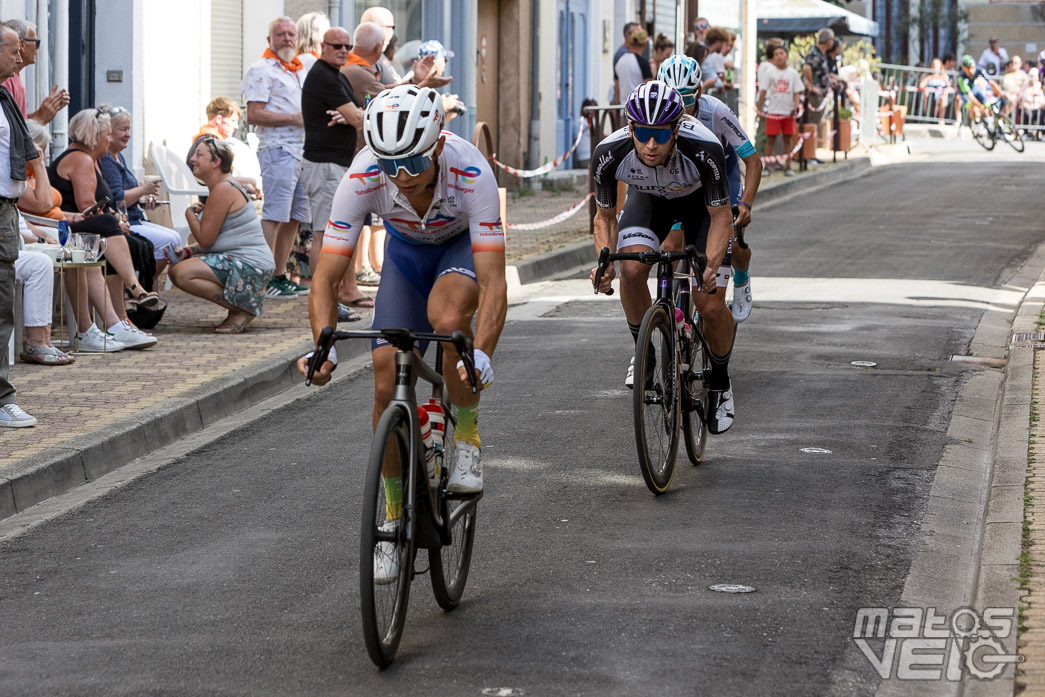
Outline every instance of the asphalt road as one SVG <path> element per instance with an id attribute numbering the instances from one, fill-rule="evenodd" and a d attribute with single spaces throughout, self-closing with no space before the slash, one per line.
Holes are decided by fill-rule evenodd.
<path id="1" fill-rule="evenodd" d="M 739 332 L 732 365 L 738 420 L 731 432 L 711 439 L 705 465 L 681 465 L 669 494 L 655 499 L 644 487 L 636 464 L 630 402 L 623 380 L 631 345 L 617 299 L 594 300 L 580 280 L 546 284 L 531 292 L 545 298 L 513 308 L 495 360 L 498 380 L 481 407 L 487 492 L 481 506 L 472 572 L 462 605 L 449 615 L 436 608 L 425 575 L 417 578 L 400 655 L 393 667 L 380 673 L 367 660 L 359 628 L 357 560 L 361 474 L 369 444 L 370 372 L 364 372 L 208 444 L 165 469 L 132 482 L 0 545 L 0 695 L 476 695 L 495 687 L 526 695 L 749 694 L 786 695 L 873 694 L 878 676 L 850 646 L 856 608 L 897 604 L 958 388 L 975 368 L 949 359 L 966 352 L 983 312 L 1012 310 L 1002 285 L 1045 237 L 1039 164 L 983 161 L 974 167 L 921 163 L 894 168 L 762 211 L 753 230 L 755 310 Z M 750 584 L 756 592 L 737 596 L 708 590 L 717 583 Z M 875 369 L 854 368 L 853 360 L 875 361 Z M 991 182 L 990 196 L 975 198 L 983 182 Z M 979 288 L 1000 290 L 985 301 Z"/>

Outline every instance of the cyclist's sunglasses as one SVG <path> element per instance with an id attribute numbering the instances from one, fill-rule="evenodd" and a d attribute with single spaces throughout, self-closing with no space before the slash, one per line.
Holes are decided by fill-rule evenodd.
<path id="1" fill-rule="evenodd" d="M 420 154 L 411 157 L 398 159 L 391 159 L 377 158 L 377 164 L 384 173 L 391 177 L 395 177 L 400 169 L 405 170 L 409 176 L 415 177 L 426 171 L 432 165 L 432 160 L 430 156 L 425 154 Z"/>
<path id="2" fill-rule="evenodd" d="M 648 142 L 651 137 L 658 143 L 662 145 L 668 143 L 674 135 L 674 128 L 656 128 L 640 126 L 633 126 L 633 131 L 639 142 L 644 143 Z"/>

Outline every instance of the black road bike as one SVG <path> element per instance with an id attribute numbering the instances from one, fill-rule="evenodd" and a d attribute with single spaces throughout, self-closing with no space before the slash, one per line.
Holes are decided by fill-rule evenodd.
<path id="1" fill-rule="evenodd" d="M 477 505 L 483 494 L 456 494 L 446 491 L 453 455 L 455 426 L 441 373 L 443 346 L 437 345 L 434 371 L 414 350 L 416 341 L 452 343 L 467 368 L 473 393 L 478 392 L 471 341 L 458 330 L 451 335 L 415 332 L 403 329 L 339 331 L 324 327 L 308 367 L 307 385 L 337 340 L 383 338 L 397 348 L 394 395 L 375 428 L 366 475 L 360 542 L 359 573 L 363 637 L 370 658 L 379 668 L 389 666 L 396 654 L 404 628 L 411 582 L 419 572 L 414 568 L 417 550 L 426 549 L 434 595 L 440 607 L 448 611 L 458 606 L 467 580 L 475 532 Z M 443 407 L 446 421 L 442 441 L 436 443 L 435 465 L 438 475 L 430 477 L 420 428 L 415 383 L 417 377 L 432 385 L 432 398 Z M 378 577 L 379 566 L 386 574 Z"/>
<path id="2" fill-rule="evenodd" d="M 596 294 L 607 265 L 615 261 L 631 260 L 650 265 L 657 264 L 657 296 L 641 323 L 635 352 L 633 402 L 636 441 L 641 473 L 648 488 L 656 495 L 666 493 L 674 473 L 681 429 L 689 459 L 694 466 L 703 460 L 708 437 L 707 418 L 709 402 L 710 359 L 701 321 L 692 322 L 694 277 L 690 269 L 696 269 L 696 279 L 702 279 L 707 259 L 690 244 L 683 252 L 655 251 L 611 254 L 608 248 L 601 249 L 594 283 Z"/>
<path id="3" fill-rule="evenodd" d="M 1005 102 L 1001 99 L 997 99 L 989 104 L 985 105 L 981 113 L 971 125 L 971 130 L 976 141 L 988 151 L 993 149 L 997 141 L 1002 140 L 1007 143 L 1018 152 L 1024 152 L 1025 145 L 1011 118 L 1001 113 Z"/>

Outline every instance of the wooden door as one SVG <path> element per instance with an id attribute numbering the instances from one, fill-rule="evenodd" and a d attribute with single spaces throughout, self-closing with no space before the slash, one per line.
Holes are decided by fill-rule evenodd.
<path id="1" fill-rule="evenodd" d="M 494 152 L 498 152 L 499 143 L 498 122 L 499 96 L 499 0 L 478 0 L 478 30 L 477 47 L 478 51 L 476 77 L 477 82 L 476 97 L 476 122 L 482 121 L 488 125 L 493 139 Z"/>

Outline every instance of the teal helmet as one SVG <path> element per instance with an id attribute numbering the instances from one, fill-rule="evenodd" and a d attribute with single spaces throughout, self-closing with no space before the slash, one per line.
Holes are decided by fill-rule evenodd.
<path id="1" fill-rule="evenodd" d="M 966 54 L 961 58 L 961 63 L 962 67 L 968 67 L 970 68 L 975 67 L 975 61 L 971 55 Z"/>

